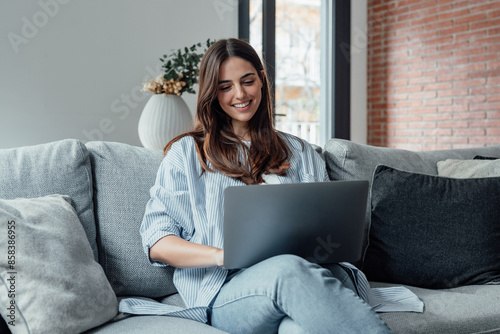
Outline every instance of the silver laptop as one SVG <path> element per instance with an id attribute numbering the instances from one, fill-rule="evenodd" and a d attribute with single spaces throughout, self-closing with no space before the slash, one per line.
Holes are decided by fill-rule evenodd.
<path id="1" fill-rule="evenodd" d="M 224 267 L 228 269 L 239 268 L 246 268 L 270 257 L 282 254 L 292 254 L 300 256 L 312 262 L 321 264 L 343 262 L 354 262 L 360 260 L 364 235 L 368 188 L 368 181 L 360 180 L 310 183 L 239 186 L 226 188 L 224 195 Z"/>

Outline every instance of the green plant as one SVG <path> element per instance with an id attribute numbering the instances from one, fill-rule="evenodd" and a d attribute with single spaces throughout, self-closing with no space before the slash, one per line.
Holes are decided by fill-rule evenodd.
<path id="1" fill-rule="evenodd" d="M 194 94 L 195 92 L 193 87 L 198 81 L 199 66 L 201 59 L 206 51 L 215 41 L 208 39 L 205 44 L 205 47 L 200 51 L 202 47 L 202 43 L 198 43 L 183 49 L 173 50 L 169 55 L 165 54 L 160 59 L 164 73 L 155 79 L 152 79 L 143 85 L 143 90 L 148 90 L 156 94 L 174 94 L 179 96 L 185 92 Z"/>

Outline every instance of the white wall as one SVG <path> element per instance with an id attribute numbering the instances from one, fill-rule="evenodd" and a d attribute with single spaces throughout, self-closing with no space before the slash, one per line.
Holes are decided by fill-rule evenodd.
<path id="1" fill-rule="evenodd" d="M 351 3 L 351 141 L 363 144 L 367 144 L 367 0 L 353 0 Z"/>
<path id="2" fill-rule="evenodd" d="M 2 1 L 0 5 L 0 124 L 0 148 L 6 148 L 43 143 L 66 138 L 76 138 L 84 141 L 101 139 L 122 142 L 140 146 L 137 127 L 141 111 L 151 93 L 140 91 L 143 81 L 159 74 L 159 56 L 172 50 L 211 39 L 237 37 L 237 1 L 231 0 L 87 0 L 83 1 L 67 0 L 40 0 L 36 1 Z M 193 114 L 197 97 L 192 94 L 183 94 Z"/>

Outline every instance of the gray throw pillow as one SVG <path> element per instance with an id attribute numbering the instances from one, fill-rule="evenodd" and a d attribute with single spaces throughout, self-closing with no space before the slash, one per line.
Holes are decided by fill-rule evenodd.
<path id="1" fill-rule="evenodd" d="M 101 267 L 94 259 L 94 254 L 81 224 L 68 196 L 51 195 L 43 197 L 6 200 L 0 199 L 0 254 L 0 273 L 2 289 L 0 296 L 1 314 L 12 333 L 79 333 L 111 320 L 118 312 L 117 299 Z"/>
<path id="2" fill-rule="evenodd" d="M 471 160 L 448 159 L 437 163 L 438 173 L 439 176 L 458 178 L 471 178 L 494 177 L 500 176 L 500 159 L 492 160 L 479 159 Z"/>
<path id="3" fill-rule="evenodd" d="M 368 245 L 363 270 L 369 280 L 383 282 L 397 283 L 426 288 L 449 288 L 463 285 L 482 284 L 495 281 L 500 282 L 500 178 L 488 178 L 456 179 L 401 171 L 385 166 L 378 166 L 374 173 L 371 196 L 372 200 L 372 214 Z"/>
<path id="4" fill-rule="evenodd" d="M 94 258 L 98 260 L 98 252 L 96 238 L 96 224 L 94 218 L 94 210 L 92 198 L 92 175 L 89 154 L 86 148 L 80 141 L 73 139 L 66 139 L 44 144 L 8 149 L 0 149 L 0 198 L 4 199 L 27 198 L 40 197 L 52 194 L 63 194 L 69 196 L 80 220 L 94 253 Z"/>

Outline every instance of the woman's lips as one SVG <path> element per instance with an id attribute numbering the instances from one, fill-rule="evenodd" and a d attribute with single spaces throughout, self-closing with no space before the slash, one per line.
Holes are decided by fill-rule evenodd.
<path id="1" fill-rule="evenodd" d="M 251 101 L 246 101 L 246 102 L 235 104 L 233 104 L 233 107 L 240 111 L 244 111 L 244 110 L 248 109 L 249 105 L 250 107 Z"/>

